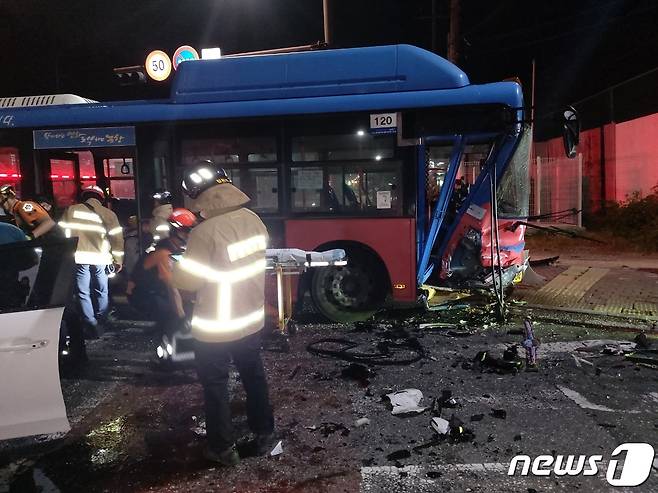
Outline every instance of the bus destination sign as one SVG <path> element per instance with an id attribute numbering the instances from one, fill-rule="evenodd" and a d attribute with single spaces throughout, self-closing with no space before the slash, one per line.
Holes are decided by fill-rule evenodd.
<path id="1" fill-rule="evenodd" d="M 57 149 L 103 147 L 130 146 L 135 146 L 135 128 L 131 126 L 123 127 L 83 128 L 64 129 L 33 130 L 34 149 Z"/>
<path id="2" fill-rule="evenodd" d="M 397 131 L 397 113 L 385 113 L 381 114 L 370 114 L 370 134 L 395 134 Z"/>

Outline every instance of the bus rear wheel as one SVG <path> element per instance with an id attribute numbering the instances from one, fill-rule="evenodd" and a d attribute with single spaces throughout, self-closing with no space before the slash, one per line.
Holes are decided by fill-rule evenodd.
<path id="1" fill-rule="evenodd" d="M 329 267 L 316 269 L 312 274 L 311 287 L 311 295 L 315 306 L 319 312 L 331 321 L 342 323 L 349 323 L 365 320 L 371 317 L 383 303 L 386 292 L 387 279 L 382 266 L 370 255 L 352 251 L 348 253 L 348 265 L 339 267 Z"/>

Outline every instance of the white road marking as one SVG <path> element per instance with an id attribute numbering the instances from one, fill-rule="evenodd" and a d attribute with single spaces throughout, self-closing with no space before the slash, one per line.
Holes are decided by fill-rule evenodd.
<path id="1" fill-rule="evenodd" d="M 636 410 L 617 410 L 604 406 L 592 403 L 579 393 L 569 388 L 557 385 L 558 389 L 567 397 L 572 400 L 583 409 L 588 409 L 607 412 L 617 412 L 635 414 L 640 412 Z"/>

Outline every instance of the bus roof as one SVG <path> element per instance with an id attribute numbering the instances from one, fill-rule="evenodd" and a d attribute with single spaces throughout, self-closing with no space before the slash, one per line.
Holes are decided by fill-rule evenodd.
<path id="1" fill-rule="evenodd" d="M 34 128 L 124 124 L 179 120 L 258 117 L 364 111 L 396 110 L 441 106 L 498 104 L 520 109 L 523 104 L 520 86 L 514 82 L 502 82 L 473 86 L 461 70 L 441 57 L 422 49 L 407 45 L 317 51 L 196 61 L 181 64 L 174 80 L 170 100 L 130 101 L 21 108 L 4 108 L 0 117 L 0 127 Z"/>
<path id="2" fill-rule="evenodd" d="M 181 64 L 172 88 L 171 99 L 173 103 L 190 103 L 240 101 L 359 94 L 363 94 L 460 88 L 470 84 L 466 74 L 450 62 L 428 51 L 409 45 L 395 45 L 345 49 L 299 52 L 295 53 L 238 57 L 201 61 L 197 63 Z"/>

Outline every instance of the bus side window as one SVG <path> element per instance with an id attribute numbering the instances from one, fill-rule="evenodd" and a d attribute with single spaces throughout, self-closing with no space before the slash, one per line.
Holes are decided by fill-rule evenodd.
<path id="1" fill-rule="evenodd" d="M 207 159 L 224 168 L 234 185 L 246 193 L 251 199 L 250 207 L 260 213 L 278 211 L 278 168 L 271 165 L 277 162 L 276 138 L 268 136 L 245 136 L 205 139 L 183 139 L 182 144 L 183 165 L 187 167 Z"/>

